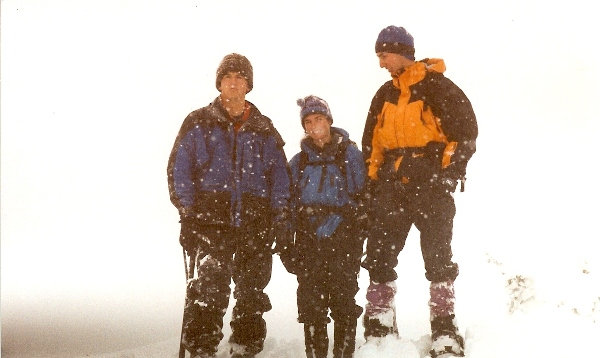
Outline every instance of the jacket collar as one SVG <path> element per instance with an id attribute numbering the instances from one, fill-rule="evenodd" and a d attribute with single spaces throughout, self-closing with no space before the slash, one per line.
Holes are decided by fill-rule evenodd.
<path id="1" fill-rule="evenodd" d="M 250 108 L 249 118 L 243 123 L 238 132 L 251 131 L 274 136 L 278 146 L 283 147 L 285 142 L 279 133 L 274 127 L 270 119 L 262 114 L 254 104 L 248 101 L 246 101 Z M 207 110 L 209 119 L 215 121 L 220 126 L 226 128 L 232 123 L 229 119 L 229 115 L 222 105 L 219 96 L 214 101 L 207 106 Z"/>
<path id="2" fill-rule="evenodd" d="M 446 69 L 444 61 L 441 59 L 426 59 L 416 62 L 410 66 L 406 67 L 404 71 L 399 75 L 393 77 L 393 83 L 395 87 L 400 88 L 404 86 L 408 87 L 417 83 L 424 79 L 428 72 L 432 72 L 443 73 Z"/>
<path id="3" fill-rule="evenodd" d="M 337 147 L 341 142 L 349 140 L 349 134 L 344 130 L 340 128 L 335 127 L 331 127 L 332 140 L 328 143 L 322 148 L 317 147 L 309 136 L 301 140 L 301 150 L 307 153 L 310 157 L 313 155 L 319 155 L 323 157 L 331 156 L 335 156 L 337 152 Z"/>

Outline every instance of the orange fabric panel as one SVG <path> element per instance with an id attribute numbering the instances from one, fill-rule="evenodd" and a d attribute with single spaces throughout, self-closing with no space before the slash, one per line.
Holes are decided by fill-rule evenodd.
<path id="1" fill-rule="evenodd" d="M 429 60 L 416 62 L 404 70 L 399 76 L 393 77 L 392 84 L 400 91 L 397 99 L 393 104 L 390 100 L 386 100 L 377 116 L 377 122 L 373 130 L 371 141 L 371 155 L 368 161 L 368 176 L 372 179 L 377 179 L 377 171 L 383 163 L 384 152 L 398 148 L 422 147 L 433 141 L 447 144 L 440 164 L 442 168 L 447 168 L 451 163 L 458 144 L 457 142 L 449 142 L 442 129 L 440 119 L 434 116 L 431 110 L 421 98 L 415 98 L 411 100 L 411 86 L 423 80 L 428 72 L 434 72 L 443 73 L 446 68 L 443 59 L 427 59 Z M 401 157 L 394 162 L 396 170 L 402 161 Z"/>

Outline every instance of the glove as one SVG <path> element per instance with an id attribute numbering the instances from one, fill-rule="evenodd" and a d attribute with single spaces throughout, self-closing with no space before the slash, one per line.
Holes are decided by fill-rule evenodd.
<path id="1" fill-rule="evenodd" d="M 458 180 L 458 179 L 451 178 L 446 176 L 441 176 L 438 180 L 437 184 L 440 188 L 448 193 L 451 193 L 455 192 L 457 186 Z"/>
<path id="2" fill-rule="evenodd" d="M 298 268 L 298 258 L 299 256 L 297 252 L 297 248 L 294 246 L 290 246 L 285 249 L 279 253 L 280 259 L 282 263 L 288 272 L 292 274 L 297 274 Z"/>
<path id="3" fill-rule="evenodd" d="M 183 211 L 180 215 L 181 231 L 179 241 L 184 250 L 189 254 L 193 252 L 198 246 L 198 241 L 199 241 L 197 228 L 195 215 Z"/>
<path id="4" fill-rule="evenodd" d="M 451 193 L 455 192 L 458 182 L 462 176 L 458 171 L 456 165 L 450 165 L 450 166 L 442 170 L 440 174 L 436 177 L 434 182 L 436 186 L 442 190 L 446 191 L 447 193 Z"/>
<path id="5" fill-rule="evenodd" d="M 290 229 L 281 227 L 275 227 L 273 230 L 273 235 L 275 239 L 275 245 L 273 249 L 273 253 L 278 254 L 291 247 L 294 245 L 293 234 Z"/>
<path id="6" fill-rule="evenodd" d="M 457 186 L 457 182 L 460 181 L 461 183 L 461 192 L 464 191 L 464 186 L 466 171 L 466 167 L 467 163 L 464 161 L 460 161 L 458 162 L 454 162 L 442 170 L 440 177 L 441 186 L 445 187 L 448 192 L 454 192 Z"/>
<path id="7" fill-rule="evenodd" d="M 179 241 L 182 247 L 190 254 L 196 251 L 200 246 L 209 247 L 210 245 L 210 240 L 205 231 L 202 230 L 203 226 L 199 224 L 198 219 L 194 213 L 182 211 L 180 214 L 181 231 Z"/>
<path id="8" fill-rule="evenodd" d="M 289 273 L 295 274 L 297 267 L 297 259 L 298 255 L 294 243 L 294 239 L 293 232 L 288 228 L 282 225 L 277 225 L 273 230 L 273 234 L 275 237 L 275 247 L 273 248 L 273 252 L 279 255 L 283 265 Z"/>
<path id="9" fill-rule="evenodd" d="M 362 248 L 364 241 L 368 236 L 370 224 L 369 209 L 364 200 L 357 200 L 358 205 L 353 207 L 348 207 L 344 215 L 344 218 L 347 228 L 350 228 L 348 240 L 349 244 L 354 242 L 355 246 L 360 246 L 360 256 L 362 256 Z"/>

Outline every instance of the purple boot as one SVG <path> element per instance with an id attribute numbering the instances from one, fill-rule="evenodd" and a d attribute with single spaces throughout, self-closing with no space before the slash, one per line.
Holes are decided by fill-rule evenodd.
<path id="1" fill-rule="evenodd" d="M 376 337 L 383 337 L 390 334 L 398 335 L 398 330 L 396 322 L 396 312 L 394 299 L 396 292 L 396 286 L 394 281 L 383 283 L 371 282 L 366 295 L 367 300 L 363 322 L 365 329 L 364 335 L 366 340 Z"/>
<path id="2" fill-rule="evenodd" d="M 431 315 L 432 345 L 430 353 L 432 358 L 460 357 L 464 357 L 464 339 L 460 334 L 455 322 L 454 305 L 455 301 L 454 286 L 452 281 L 431 283 L 430 288 L 430 299 L 429 303 Z"/>

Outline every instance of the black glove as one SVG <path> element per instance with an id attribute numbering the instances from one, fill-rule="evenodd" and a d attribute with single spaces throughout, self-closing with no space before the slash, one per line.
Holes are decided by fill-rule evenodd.
<path id="1" fill-rule="evenodd" d="M 464 177 L 464 168 L 462 171 L 457 164 L 454 163 L 442 170 L 440 174 L 436 177 L 434 182 L 437 187 L 449 193 L 455 192 L 459 180 L 462 180 Z"/>
<path id="2" fill-rule="evenodd" d="M 193 214 L 182 212 L 180 215 L 181 230 L 179 238 L 179 242 L 188 254 L 196 249 L 198 240 L 197 235 L 196 229 L 195 218 Z"/>
<path id="3" fill-rule="evenodd" d="M 437 179 L 437 185 L 443 190 L 449 193 L 451 193 L 455 192 L 457 186 L 458 180 L 459 179 L 455 179 L 448 176 L 443 176 L 443 175 Z"/>
<path id="4" fill-rule="evenodd" d="M 298 256 L 297 250 L 295 246 L 291 246 L 282 251 L 279 255 L 282 263 L 288 272 L 292 274 L 297 274 L 298 268 L 298 260 L 299 254 Z"/>
<path id="5" fill-rule="evenodd" d="M 190 254 L 196 251 L 200 245 L 210 245 L 210 241 L 206 235 L 205 236 L 201 229 L 203 227 L 199 224 L 195 214 L 191 213 L 182 212 L 180 215 L 181 230 L 180 234 L 179 241 L 182 247 Z"/>
<path id="6" fill-rule="evenodd" d="M 355 195 L 354 200 L 356 204 L 355 206 L 347 205 L 342 209 L 344 220 L 346 226 L 352 226 L 357 231 L 361 232 L 365 229 L 369 227 L 370 218 L 369 215 L 371 207 L 372 202 L 371 194 L 368 190 L 366 187 L 362 193 Z"/>
<path id="7" fill-rule="evenodd" d="M 294 274 L 296 273 L 298 257 L 296 249 L 294 243 L 294 239 L 293 232 L 288 228 L 283 225 L 277 225 L 273 230 L 273 234 L 275 237 L 275 246 L 272 252 L 279 255 L 282 263 L 288 272 Z"/>
<path id="8" fill-rule="evenodd" d="M 294 240 L 289 217 L 289 211 L 283 209 L 279 209 L 272 213 L 272 219 L 273 225 L 271 228 L 271 238 L 275 241 L 275 246 L 273 249 L 273 253 L 279 254 L 289 246 L 293 245 Z"/>

